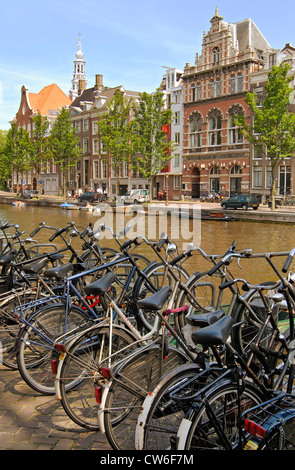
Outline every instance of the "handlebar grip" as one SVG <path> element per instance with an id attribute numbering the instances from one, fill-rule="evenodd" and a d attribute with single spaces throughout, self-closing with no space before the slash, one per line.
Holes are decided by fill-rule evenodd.
<path id="1" fill-rule="evenodd" d="M 293 259 L 293 255 L 289 254 L 286 260 L 282 269 L 282 272 L 285 273 L 287 272 Z"/>
<path id="2" fill-rule="evenodd" d="M 156 251 L 161 251 L 161 250 L 163 246 L 167 240 L 167 235 L 165 234 L 158 244 L 156 249 L 158 250 Z"/>
<path id="3" fill-rule="evenodd" d="M 183 259 L 186 256 L 184 255 L 186 254 L 182 253 L 176 257 L 170 262 L 171 266 L 173 266 Z"/>
<path id="4" fill-rule="evenodd" d="M 37 228 L 30 233 L 30 237 L 33 237 L 34 236 L 40 231 L 41 227 L 42 226 L 38 226 Z"/>
<path id="5" fill-rule="evenodd" d="M 229 287 L 235 283 L 235 281 L 233 280 L 229 280 L 231 281 L 228 281 L 220 285 L 219 284 L 219 289 L 222 290 Z"/>
<path id="6" fill-rule="evenodd" d="M 52 242 L 56 237 L 60 235 L 70 227 L 63 227 L 65 228 L 59 229 L 49 238 L 49 241 Z"/>
<path id="7" fill-rule="evenodd" d="M 212 268 L 211 269 L 208 273 L 209 276 L 213 275 L 215 272 L 219 270 L 219 268 L 223 266 L 224 262 L 222 259 L 221 261 L 220 261 Z"/>
<path id="8" fill-rule="evenodd" d="M 126 241 L 121 245 L 120 250 L 122 251 L 127 248 L 131 245 L 133 241 L 132 240 L 128 240 Z"/>

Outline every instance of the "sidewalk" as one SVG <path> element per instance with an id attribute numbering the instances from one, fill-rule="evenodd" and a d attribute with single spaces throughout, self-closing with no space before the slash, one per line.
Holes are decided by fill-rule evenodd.
<path id="1" fill-rule="evenodd" d="M 97 432 L 90 432 L 76 425 L 68 418 L 61 405 L 54 396 L 44 396 L 37 393 L 30 389 L 20 376 L 18 371 L 13 371 L 0 364 L 0 450 L 98 450 L 107 451 L 111 450 L 109 445 L 105 436 Z"/>

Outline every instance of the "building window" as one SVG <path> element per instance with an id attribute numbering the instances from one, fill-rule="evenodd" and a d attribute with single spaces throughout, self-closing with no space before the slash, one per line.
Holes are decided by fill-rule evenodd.
<path id="1" fill-rule="evenodd" d="M 221 134 L 222 122 L 221 115 L 216 115 L 218 116 L 211 116 L 209 119 L 209 130 L 208 134 L 209 140 L 209 146 L 212 146 L 221 145 Z"/>
<path id="2" fill-rule="evenodd" d="M 93 152 L 95 155 L 99 154 L 99 141 L 98 139 L 94 139 L 93 142 Z"/>
<path id="3" fill-rule="evenodd" d="M 201 85 L 199 82 L 196 87 L 196 99 L 197 101 L 201 100 Z"/>
<path id="4" fill-rule="evenodd" d="M 174 113 L 174 123 L 176 124 L 180 124 L 180 112 L 178 111 Z"/>
<path id="5" fill-rule="evenodd" d="M 193 148 L 197 147 L 201 147 L 202 127 L 202 119 L 199 117 L 193 117 L 189 124 L 190 138 L 190 147 Z"/>
<path id="6" fill-rule="evenodd" d="M 173 158 L 173 167 L 178 168 L 180 167 L 180 159 L 179 155 L 174 155 Z"/>
<path id="7" fill-rule="evenodd" d="M 99 160 L 95 160 L 93 163 L 93 177 L 94 179 L 98 179 L 99 177 Z"/>
<path id="8" fill-rule="evenodd" d="M 242 92 L 243 84 L 243 78 L 241 73 L 239 73 L 237 77 L 237 90 L 238 94 L 240 92 Z"/>
<path id="9" fill-rule="evenodd" d="M 81 132 L 81 121 L 79 120 L 75 122 L 76 124 L 75 128 L 76 126 L 76 131 L 77 133 Z"/>
<path id="10" fill-rule="evenodd" d="M 212 191 L 219 192 L 220 188 L 220 168 L 216 166 L 213 166 L 210 171 L 210 191 Z"/>
<path id="11" fill-rule="evenodd" d="M 107 161 L 103 160 L 102 163 L 102 178 L 107 178 Z"/>
<path id="12" fill-rule="evenodd" d="M 215 84 L 214 80 L 211 80 L 210 85 L 210 98 L 214 98 L 215 96 Z"/>
<path id="13" fill-rule="evenodd" d="M 253 148 L 253 158 L 256 159 L 262 159 L 262 145 L 254 145 Z"/>
<path id="14" fill-rule="evenodd" d="M 196 99 L 196 90 L 195 85 L 192 85 L 191 88 L 191 100 L 194 102 Z"/>
<path id="15" fill-rule="evenodd" d="M 220 79 L 217 79 L 216 84 L 216 96 L 219 97 L 221 93 L 221 84 Z"/>
<path id="16" fill-rule="evenodd" d="M 178 132 L 174 134 L 174 140 L 175 144 L 180 145 L 180 133 Z"/>
<path id="17" fill-rule="evenodd" d="M 229 120 L 229 143 L 232 144 L 238 144 L 243 143 L 243 135 L 241 131 L 240 131 L 238 127 L 235 123 L 236 113 L 235 115 L 234 113 L 230 115 Z"/>
<path id="18" fill-rule="evenodd" d="M 256 188 L 261 188 L 262 186 L 262 167 L 258 166 L 254 166 L 253 169 L 253 187 Z"/>
<path id="19" fill-rule="evenodd" d="M 88 119 L 84 119 L 83 124 L 83 129 L 84 131 L 88 131 L 89 127 L 89 121 Z"/>
<path id="20" fill-rule="evenodd" d="M 279 194 L 283 195 L 287 195 L 290 194 L 291 184 L 291 167 L 287 166 L 280 166 L 279 169 Z"/>
<path id="21" fill-rule="evenodd" d="M 94 122 L 93 123 L 93 134 L 96 135 L 98 134 L 98 129 L 99 131 L 98 126 L 98 122 L 96 121 Z"/>
<path id="22" fill-rule="evenodd" d="M 89 142 L 88 138 L 84 138 L 83 141 L 83 146 L 84 152 L 86 155 L 89 151 Z"/>
<path id="23" fill-rule="evenodd" d="M 219 47 L 214 47 L 212 53 L 213 51 L 213 64 L 219 64 L 220 60 L 220 51 Z"/>
<path id="24" fill-rule="evenodd" d="M 261 87 L 257 88 L 255 88 L 254 91 L 255 96 L 256 94 L 256 98 L 257 106 L 262 106 L 263 102 L 263 88 Z"/>
<path id="25" fill-rule="evenodd" d="M 173 185 L 174 189 L 179 189 L 180 187 L 180 176 L 178 175 L 174 175 Z"/>
<path id="26" fill-rule="evenodd" d="M 236 77 L 233 75 L 232 74 L 230 81 L 231 79 L 231 92 L 232 94 L 236 92 Z"/>
<path id="27" fill-rule="evenodd" d="M 272 170 L 270 166 L 266 168 L 266 188 L 271 188 L 272 184 Z"/>

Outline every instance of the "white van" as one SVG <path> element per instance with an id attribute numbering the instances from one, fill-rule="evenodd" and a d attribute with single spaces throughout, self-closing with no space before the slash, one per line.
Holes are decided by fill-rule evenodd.
<path id="1" fill-rule="evenodd" d="M 149 202 L 150 198 L 149 197 L 149 190 L 145 189 L 133 189 L 131 190 L 126 192 L 125 195 L 121 196 L 121 202 L 126 204 L 130 203 L 132 204 L 136 204 L 145 202 Z"/>

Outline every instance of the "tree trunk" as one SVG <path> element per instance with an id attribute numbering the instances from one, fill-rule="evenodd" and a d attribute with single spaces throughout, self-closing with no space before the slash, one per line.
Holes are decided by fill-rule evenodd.
<path id="1" fill-rule="evenodd" d="M 275 170 L 276 169 L 272 168 L 272 177 L 271 194 L 271 210 L 275 210 L 275 192 L 276 194 L 275 185 Z"/>

